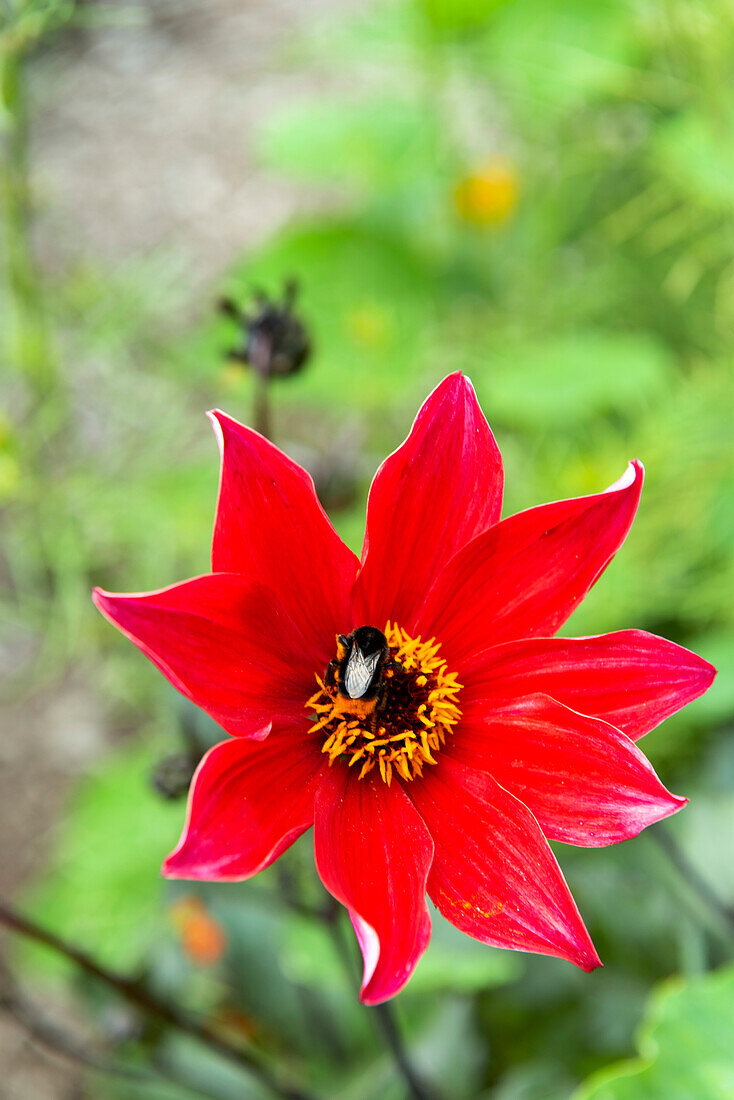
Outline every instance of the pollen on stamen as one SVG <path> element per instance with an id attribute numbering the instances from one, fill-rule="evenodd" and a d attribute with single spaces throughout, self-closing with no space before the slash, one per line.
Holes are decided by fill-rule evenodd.
<path id="1" fill-rule="evenodd" d="M 422 776 L 424 765 L 436 764 L 436 756 L 462 715 L 456 701 L 462 687 L 439 654 L 440 644 L 433 638 L 424 642 L 420 636 L 413 638 L 397 625 L 388 622 L 384 631 L 388 649 L 373 702 L 369 707 L 360 700 L 352 700 L 340 693 L 334 669 L 344 653 L 340 650 L 323 677 L 315 675 L 318 689 L 305 705 L 314 720 L 308 733 L 322 738 L 321 751 L 328 756 L 330 766 L 341 757 L 362 779 L 375 769 L 389 787 L 395 774 L 407 782 Z"/>

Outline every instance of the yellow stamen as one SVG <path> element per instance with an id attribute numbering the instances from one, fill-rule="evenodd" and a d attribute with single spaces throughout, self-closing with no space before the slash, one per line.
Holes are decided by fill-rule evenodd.
<path id="1" fill-rule="evenodd" d="M 406 782 L 420 777 L 426 764 L 435 765 L 437 753 L 462 716 L 456 700 L 462 687 L 454 673 L 448 670 L 444 659 L 438 656 L 440 645 L 434 637 L 424 642 L 420 636 L 413 638 L 396 624 L 388 622 L 384 632 L 389 647 L 382 672 L 380 690 L 369 700 L 353 700 L 340 693 L 333 676 L 315 677 L 319 689 L 305 704 L 315 720 L 308 733 L 324 738 L 321 751 L 328 756 L 330 766 L 338 757 L 344 757 L 349 767 L 360 764 L 358 779 L 364 778 L 377 766 L 381 778 L 389 787 L 394 774 Z M 337 643 L 337 661 L 345 657 L 344 645 Z"/>

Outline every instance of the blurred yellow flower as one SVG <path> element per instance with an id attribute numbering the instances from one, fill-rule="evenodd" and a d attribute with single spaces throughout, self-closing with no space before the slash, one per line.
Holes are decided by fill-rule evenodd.
<path id="1" fill-rule="evenodd" d="M 243 384 L 243 375 L 242 366 L 233 362 L 228 362 L 219 370 L 218 381 L 223 390 L 230 392 L 242 388 Z"/>
<path id="2" fill-rule="evenodd" d="M 462 220 L 472 225 L 484 227 L 501 225 L 511 217 L 517 207 L 519 191 L 518 178 L 515 168 L 508 160 L 498 158 L 488 162 L 459 181 L 454 190 L 454 201 L 457 212 Z"/>
<path id="3" fill-rule="evenodd" d="M 351 310 L 346 319 L 346 325 L 349 336 L 356 343 L 363 347 L 380 349 L 385 346 L 389 339 L 391 326 L 390 318 L 383 307 L 377 302 L 367 302 Z"/>

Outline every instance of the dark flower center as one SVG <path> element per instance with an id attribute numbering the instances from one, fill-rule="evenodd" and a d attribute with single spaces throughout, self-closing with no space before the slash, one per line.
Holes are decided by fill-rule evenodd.
<path id="1" fill-rule="evenodd" d="M 440 646 L 433 638 L 424 643 L 420 637 L 413 638 L 398 626 L 388 622 L 384 633 L 371 626 L 360 627 L 349 635 L 337 637 L 337 654 L 327 668 L 323 678 L 316 676 L 318 690 L 305 705 L 316 719 L 309 732 L 323 737 L 322 751 L 328 755 L 330 764 L 342 756 L 350 767 L 358 765 L 357 773 L 360 780 L 377 766 L 382 779 L 389 785 L 394 772 L 408 782 L 421 775 L 424 765 L 436 763 L 435 755 L 461 716 L 456 700 L 461 687 L 454 673 L 448 672 L 445 660 L 437 656 Z"/>

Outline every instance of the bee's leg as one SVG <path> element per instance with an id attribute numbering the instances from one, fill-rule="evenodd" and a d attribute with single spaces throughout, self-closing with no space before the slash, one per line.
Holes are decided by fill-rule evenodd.
<path id="1" fill-rule="evenodd" d="M 387 698 L 388 686 L 384 679 L 380 684 L 377 695 L 375 710 L 375 718 L 384 709 Z"/>
<path id="2" fill-rule="evenodd" d="M 338 690 L 338 671 L 339 663 L 336 659 L 332 659 L 327 667 L 324 678 L 324 684 L 327 689 L 334 690 Z"/>

